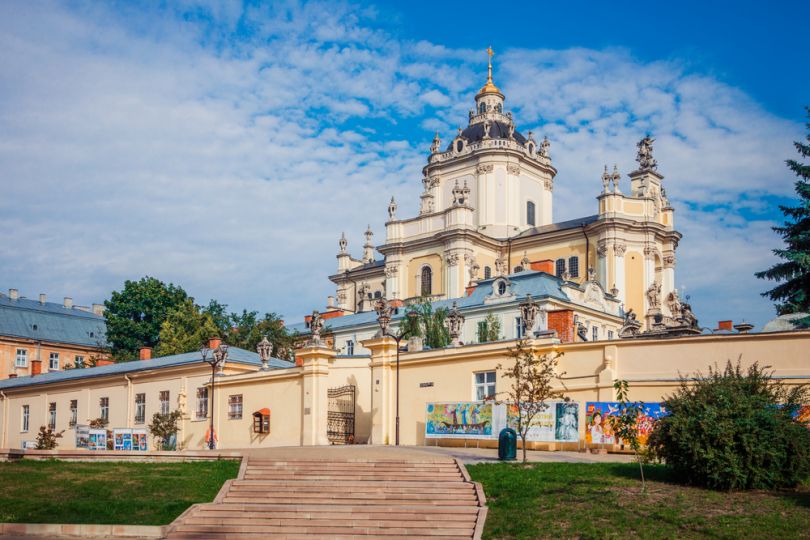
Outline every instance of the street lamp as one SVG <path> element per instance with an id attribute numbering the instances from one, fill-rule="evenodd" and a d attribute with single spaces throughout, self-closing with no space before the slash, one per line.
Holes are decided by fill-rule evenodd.
<path id="1" fill-rule="evenodd" d="M 200 349 L 202 360 L 210 365 L 212 369 L 211 390 L 210 422 L 208 447 L 211 451 L 215 448 L 214 433 L 214 389 L 216 373 L 224 364 L 227 358 L 228 345 L 224 344 L 220 344 L 212 351 L 206 345 Z M 209 351 L 212 355 L 209 357 Z"/>
<path id="2" fill-rule="evenodd" d="M 400 422 L 399 411 L 399 390 L 400 346 L 400 341 L 409 333 L 408 329 L 402 329 L 396 334 L 392 334 L 388 331 L 391 320 L 391 316 L 394 309 L 385 298 L 379 298 L 375 304 L 375 310 L 378 315 L 377 320 L 381 329 L 381 333 L 383 337 L 390 337 L 394 339 L 396 343 L 396 383 L 395 412 L 395 445 L 399 445 Z M 413 324 L 418 316 L 415 311 L 409 310 L 406 315 L 407 319 Z"/>
<path id="3" fill-rule="evenodd" d="M 272 343 L 267 340 L 266 336 L 263 336 L 262 340 L 257 344 L 257 352 L 262 362 L 261 371 L 266 371 L 270 370 L 269 363 L 268 363 L 271 356 L 273 348 Z"/>

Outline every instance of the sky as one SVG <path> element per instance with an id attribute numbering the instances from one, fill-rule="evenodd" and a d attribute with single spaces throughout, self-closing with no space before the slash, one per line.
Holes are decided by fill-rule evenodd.
<path id="1" fill-rule="evenodd" d="M 804 105 L 810 105 L 810 61 L 801 23 L 810 17 L 810 2 L 692 2 L 639 4 L 627 2 L 538 3 L 316 2 L 219 3 L 187 0 L 179 2 L 1 2 L 0 13 L 0 288 L 17 288 L 23 296 L 73 297 L 77 304 L 99 303 L 129 280 L 148 275 L 183 286 L 201 305 L 213 297 L 233 309 L 278 313 L 291 323 L 324 304 L 335 288 L 326 277 L 336 270 L 337 240 L 345 230 L 352 255 L 361 256 L 364 230 L 370 223 L 378 245 L 383 242 L 387 203 L 395 195 L 401 217 L 417 214 L 422 171 L 435 130 L 447 141 L 462 124 L 486 75 L 486 46 L 494 48 L 495 78 L 521 131 L 549 137 L 555 168 L 554 221 L 595 214 L 603 166 L 616 164 L 624 175 L 635 168 L 635 143 L 648 132 L 656 138 L 655 155 L 683 238 L 677 252 L 676 280 L 703 324 L 713 329 L 722 318 L 762 325 L 775 315 L 771 303 L 759 295 L 770 286 L 752 275 L 777 261 L 770 251 L 782 244 L 771 228 L 782 220 L 778 205 L 792 202 L 794 179 L 783 160 L 797 157 L 792 142 L 806 136 Z"/>

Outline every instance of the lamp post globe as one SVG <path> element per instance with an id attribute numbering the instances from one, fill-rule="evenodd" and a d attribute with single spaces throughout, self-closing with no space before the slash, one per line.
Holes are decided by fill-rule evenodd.
<path id="1" fill-rule="evenodd" d="M 261 371 L 268 371 L 270 368 L 268 363 L 270 358 L 272 354 L 273 346 L 271 342 L 267 340 L 267 336 L 263 336 L 261 341 L 257 345 L 257 352 L 261 360 L 262 364 Z"/>

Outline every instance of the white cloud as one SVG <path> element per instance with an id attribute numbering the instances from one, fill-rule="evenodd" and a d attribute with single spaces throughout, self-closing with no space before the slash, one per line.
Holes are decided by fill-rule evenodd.
<path id="1" fill-rule="evenodd" d="M 356 255 L 369 220 L 381 242 L 387 200 L 395 194 L 403 216 L 415 213 L 426 150 L 436 128 L 446 140 L 462 122 L 483 79 L 482 53 L 424 42 L 414 43 L 377 29 L 374 10 L 359 10 L 347 5 L 272 4 L 242 12 L 228 5 L 189 3 L 196 15 L 183 22 L 174 11 L 114 11 L 94 4 L 72 7 L 0 4 L 0 124 L 5 132 L 0 142 L 0 229 L 6 233 L 0 275 L 31 296 L 41 291 L 74 296 L 87 303 L 101 300 L 125 280 L 148 274 L 179 283 L 202 301 L 213 296 L 238 308 L 273 310 L 295 318 L 320 305 L 332 291 L 326 276 L 334 270 L 337 237 L 344 229 Z M 672 62 L 640 63 L 623 50 L 512 50 L 496 57 L 496 76 L 522 129 L 549 136 L 559 176 L 555 193 L 556 219 L 594 213 L 602 164 L 617 162 L 624 173 L 632 169 L 636 140 L 648 130 L 657 136 L 656 153 L 685 238 L 679 253 L 679 279 L 688 286 L 699 315 L 709 319 L 744 316 L 761 324 L 769 313 L 750 274 L 768 265 L 775 240 L 767 221 L 746 222 L 733 214 L 740 208 L 755 212 L 763 194 L 789 195 L 792 182 L 783 164 L 802 128 L 768 114 L 738 90 Z M 368 126 L 374 121 L 390 126 L 384 133 Z"/>

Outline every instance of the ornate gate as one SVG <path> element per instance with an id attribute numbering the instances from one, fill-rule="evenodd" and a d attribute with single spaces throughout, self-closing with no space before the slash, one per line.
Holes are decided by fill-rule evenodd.
<path id="1" fill-rule="evenodd" d="M 352 444 L 354 440 L 355 430 L 355 385 L 348 385 L 340 387 L 328 389 L 328 402 L 327 435 L 328 440 L 333 444 Z"/>

